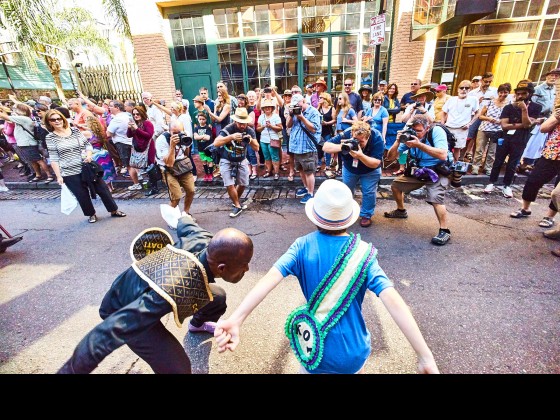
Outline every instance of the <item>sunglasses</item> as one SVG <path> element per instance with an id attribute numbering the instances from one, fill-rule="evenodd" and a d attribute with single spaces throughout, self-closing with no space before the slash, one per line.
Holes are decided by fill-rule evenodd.
<path id="1" fill-rule="evenodd" d="M 411 83 L 411 85 L 418 85 L 418 83 Z"/>
<path id="2" fill-rule="evenodd" d="M 471 87 L 461 86 L 458 88 L 461 90 L 469 90 L 470 88 Z"/>
<path id="3" fill-rule="evenodd" d="M 353 85 L 351 84 L 346 84 L 345 82 L 344 86 L 350 87 Z"/>
<path id="4" fill-rule="evenodd" d="M 374 102 L 382 102 L 382 100 L 380 99 L 374 99 L 373 103 Z"/>
<path id="5" fill-rule="evenodd" d="M 132 115 L 135 116 L 141 115 L 138 113 L 134 113 L 133 111 Z"/>
<path id="6" fill-rule="evenodd" d="M 50 122 L 54 122 L 63 121 L 62 118 L 53 118 L 49 119 Z"/>

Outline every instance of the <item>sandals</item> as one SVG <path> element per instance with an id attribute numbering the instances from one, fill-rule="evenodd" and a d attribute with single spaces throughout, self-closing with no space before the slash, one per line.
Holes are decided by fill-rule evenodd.
<path id="1" fill-rule="evenodd" d="M 515 218 L 522 218 L 527 217 L 531 215 L 531 211 L 524 210 L 523 208 L 522 208 L 515 211 L 510 214 L 510 217 Z"/>
<path id="2" fill-rule="evenodd" d="M 280 169 L 283 171 L 287 171 L 288 170 L 286 166 L 282 165 L 281 165 Z"/>
<path id="3" fill-rule="evenodd" d="M 35 177 L 29 180 L 28 183 L 30 183 L 37 182 L 42 180 L 42 177 L 39 177 L 35 176 Z"/>
<path id="4" fill-rule="evenodd" d="M 290 174 L 287 178 L 289 182 L 293 182 L 294 181 L 294 177 L 292 173 L 291 176 Z"/>
<path id="5" fill-rule="evenodd" d="M 553 227 L 554 223 L 554 219 L 549 217 L 546 217 L 546 216 L 539 222 L 539 226 L 545 228 L 549 228 Z"/>
<path id="6" fill-rule="evenodd" d="M 265 178 L 270 177 L 271 175 L 271 173 L 269 172 L 265 172 L 262 177 Z"/>
<path id="7" fill-rule="evenodd" d="M 278 180 L 279 178 L 279 174 L 275 173 L 277 174 L 274 174 L 274 180 Z"/>
<path id="8" fill-rule="evenodd" d="M 392 172 L 392 176 L 399 176 L 403 174 L 404 174 L 404 169 L 400 169 L 397 171 Z"/>
<path id="9" fill-rule="evenodd" d="M 113 213 L 111 213 L 111 217 L 125 217 L 126 215 L 125 213 L 119 210 L 118 210 Z"/>
<path id="10" fill-rule="evenodd" d="M 251 181 L 252 180 L 257 178 L 257 174 L 251 174 L 250 177 Z"/>

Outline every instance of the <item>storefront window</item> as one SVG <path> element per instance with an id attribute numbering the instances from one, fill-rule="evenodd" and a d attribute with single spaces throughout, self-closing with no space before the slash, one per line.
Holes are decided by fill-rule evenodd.
<path id="1" fill-rule="evenodd" d="M 235 95 L 244 91 L 243 86 L 243 70 L 241 54 L 241 43 L 232 43 L 228 44 L 217 45 L 221 79 L 228 85 L 228 91 L 230 95 Z"/>
<path id="2" fill-rule="evenodd" d="M 304 38 L 303 43 L 304 70 L 305 78 L 303 84 L 304 85 L 311 83 L 315 83 L 319 77 L 323 77 L 327 80 L 329 52 L 328 47 L 328 38 Z"/>
<path id="3" fill-rule="evenodd" d="M 549 71 L 560 66 L 560 24 L 559 19 L 547 19 L 544 22 L 539 41 L 536 48 L 529 75 L 529 79 L 536 81 L 543 81 L 547 78 L 544 75 Z"/>
<path id="4" fill-rule="evenodd" d="M 217 9 L 213 10 L 213 14 L 215 25 L 215 35 L 214 35 L 216 39 L 224 39 L 235 38 L 240 36 L 237 14 L 237 8 L 227 8 L 225 9 Z"/>
<path id="5" fill-rule="evenodd" d="M 496 14 L 492 14 L 489 18 L 503 19 L 515 17 L 523 17 L 540 15 L 542 6 L 544 2 L 541 0 L 499 0 Z"/>
<path id="6" fill-rule="evenodd" d="M 297 40 L 281 40 L 273 42 L 273 56 L 275 75 L 274 83 L 278 88 L 278 92 L 280 93 L 298 83 L 298 72 L 297 49 Z"/>
<path id="7" fill-rule="evenodd" d="M 357 63 L 358 39 L 356 35 L 349 35 L 351 36 L 332 37 L 331 66 L 332 76 L 333 80 L 331 84 L 333 91 L 340 92 L 343 88 L 343 81 L 347 78 L 351 78 L 352 80 L 356 80 Z"/>

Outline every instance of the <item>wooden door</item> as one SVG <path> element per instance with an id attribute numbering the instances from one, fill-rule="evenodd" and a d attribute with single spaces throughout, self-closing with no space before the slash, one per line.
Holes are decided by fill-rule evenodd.
<path id="1" fill-rule="evenodd" d="M 451 93 L 456 96 L 456 86 L 463 80 L 468 80 L 477 75 L 481 75 L 490 70 L 494 75 L 492 86 L 496 87 L 503 83 L 509 82 L 514 89 L 518 81 L 526 77 L 529 71 L 529 60 L 532 52 L 533 44 L 522 44 L 518 45 L 499 45 L 468 47 L 464 47 L 459 62 L 459 67 L 452 92 Z"/>
<path id="2" fill-rule="evenodd" d="M 516 87 L 517 83 L 522 79 L 526 78 L 529 73 L 530 61 L 533 44 L 525 44 L 521 45 L 504 45 L 497 48 L 492 69 L 494 75 L 494 79 L 492 85 L 496 87 L 507 82 L 511 83 L 512 89 Z"/>

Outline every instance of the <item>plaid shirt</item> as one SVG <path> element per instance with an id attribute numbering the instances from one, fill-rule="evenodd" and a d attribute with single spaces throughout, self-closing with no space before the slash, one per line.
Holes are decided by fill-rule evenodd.
<path id="1" fill-rule="evenodd" d="M 306 133 L 302 127 L 303 123 L 295 116 L 292 118 L 293 122 L 290 133 L 289 146 L 289 152 L 296 154 L 303 154 L 318 151 L 314 143 Z M 320 115 L 319 111 L 311 106 L 308 106 L 306 110 L 302 112 L 303 116 L 312 123 L 315 129 L 315 133 L 313 133 L 306 128 L 304 129 L 315 138 L 315 142 L 319 143 L 321 135 L 321 128 Z"/>

